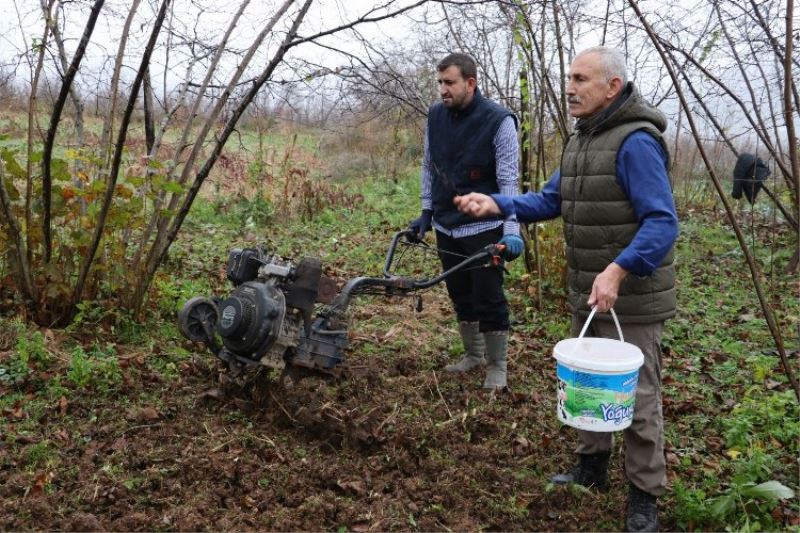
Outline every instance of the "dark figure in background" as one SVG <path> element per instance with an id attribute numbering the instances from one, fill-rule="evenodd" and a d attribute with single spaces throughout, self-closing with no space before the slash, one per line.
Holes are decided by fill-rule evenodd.
<path id="1" fill-rule="evenodd" d="M 626 523 L 628 531 L 657 531 L 657 497 L 665 493 L 666 467 L 663 449 L 664 432 L 661 399 L 661 361 L 660 342 L 665 320 L 676 314 L 675 272 L 673 265 L 673 246 L 678 234 L 678 222 L 668 175 L 668 153 L 662 135 L 667 125 L 664 115 L 644 101 L 633 84 L 627 81 L 624 59 L 615 49 L 596 47 L 578 53 L 570 68 L 567 92 L 570 114 L 578 119 L 564 149 L 560 166 L 540 192 L 517 196 L 470 194 L 455 199 L 460 212 L 477 217 L 517 215 L 521 223 L 563 217 L 568 269 L 569 306 L 572 312 L 572 334 L 577 336 L 592 306 L 602 312 L 614 307 L 620 319 L 625 340 L 639 347 L 646 356 L 637 387 L 633 423 L 623 433 L 625 445 L 625 471 L 630 483 Z M 554 483 L 576 483 L 601 489 L 607 487 L 607 467 L 614 434 L 579 431 L 578 463 L 571 471 L 553 477 Z M 588 336 L 619 338 L 608 315 L 595 315 Z"/>
<path id="2" fill-rule="evenodd" d="M 743 192 L 750 204 L 753 204 L 759 191 L 763 187 L 765 179 L 770 175 L 770 170 L 766 163 L 761 159 L 750 153 L 741 153 L 738 157 L 733 172 L 733 177 L 734 181 L 732 193 L 732 197 L 736 199 L 740 199 Z"/>
<path id="3" fill-rule="evenodd" d="M 483 97 L 477 86 L 477 65 L 469 55 L 454 53 L 445 57 L 437 66 L 440 101 L 431 106 L 428 115 L 421 178 L 422 214 L 409 225 L 420 241 L 432 226 L 436 231 L 436 240 L 443 269 L 448 269 L 487 245 L 499 242 L 506 245 L 506 259 L 510 260 L 520 255 L 523 245 L 515 215 L 492 216 L 479 222 L 458 211 L 453 202 L 455 196 L 472 192 L 497 193 L 513 196 L 518 193 L 518 151 L 516 118 L 510 111 Z M 465 351 L 463 359 L 444 368 L 449 372 L 464 372 L 478 366 L 488 365 L 483 387 L 487 389 L 507 387 L 507 347 L 509 323 L 508 307 L 503 290 L 503 273 L 501 269 L 488 266 L 456 273 L 446 279 L 447 290 L 454 306 Z"/>

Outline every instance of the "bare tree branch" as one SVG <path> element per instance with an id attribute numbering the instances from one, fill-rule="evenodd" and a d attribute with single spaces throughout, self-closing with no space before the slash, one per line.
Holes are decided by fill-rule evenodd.
<path id="1" fill-rule="evenodd" d="M 12 209 L 12 202 L 6 188 L 5 164 L 2 158 L 0 158 L 0 206 L 4 217 L 10 227 L 10 233 L 15 246 L 14 255 L 18 265 L 17 272 L 21 282 L 25 298 L 35 301 L 39 300 L 36 286 L 34 282 L 29 260 L 25 250 L 26 246 L 22 238 L 22 230 Z"/>
<path id="2" fill-rule="evenodd" d="M 754 286 L 766 320 L 781 358 L 785 373 L 791 384 L 799 402 L 800 400 L 800 388 L 792 367 L 788 360 L 779 325 L 775 319 L 771 306 L 764 293 L 761 282 L 761 274 L 743 234 L 737 222 L 733 211 L 702 143 L 690 109 L 681 89 L 679 81 L 663 45 L 662 39 L 657 36 L 647 21 L 639 8 L 637 0 L 627 0 L 630 4 L 662 59 L 674 84 L 688 122 L 697 142 L 697 147 L 705 164 L 718 195 L 725 209 L 729 221 L 736 235 L 751 272 Z"/>
<path id="3" fill-rule="evenodd" d="M 32 244 L 33 212 L 32 207 L 33 185 L 33 163 L 34 129 L 37 122 L 37 95 L 39 87 L 39 81 L 44 61 L 44 54 L 49 33 L 49 26 L 46 22 L 43 32 L 42 40 L 39 46 L 37 59 L 32 78 L 30 93 L 28 103 L 28 119 L 26 156 L 26 178 L 25 211 L 26 258 L 29 264 L 32 259 Z M 44 15 L 49 19 L 55 0 L 50 0 Z"/>
<path id="4" fill-rule="evenodd" d="M 191 206 L 201 186 L 210 173 L 230 135 L 234 131 L 239 119 L 247 108 L 263 85 L 270 79 L 275 69 L 280 63 L 296 37 L 298 29 L 305 17 L 313 0 L 306 0 L 294 20 L 290 29 L 283 42 L 259 77 L 250 89 L 244 96 L 228 120 L 224 129 L 219 135 L 210 155 L 196 176 L 194 182 L 185 196 L 179 211 L 173 220 L 168 231 L 163 239 L 157 239 L 154 243 L 148 258 L 145 271 L 136 286 L 132 295 L 134 312 L 138 313 L 143 302 L 145 292 L 169 248 L 174 241 Z M 291 0 L 286 1 L 287 8 Z"/>
<path id="5" fill-rule="evenodd" d="M 63 108 L 71 86 L 85 53 L 86 47 L 91 37 L 98 17 L 105 0 L 95 0 L 81 39 L 69 68 L 64 77 L 59 94 L 54 104 L 43 152 L 43 161 L 42 165 L 43 173 L 43 189 L 42 193 L 43 207 L 43 221 L 42 225 L 44 242 L 44 251 L 45 263 L 50 263 L 52 251 L 51 218 L 51 202 L 52 186 L 51 167 L 53 147 Z"/>
<path id="6" fill-rule="evenodd" d="M 144 50 L 140 66 L 131 88 L 129 99 L 123 116 L 114 152 L 111 169 L 102 205 L 98 214 L 93 237 L 84 257 L 72 297 L 71 301 L 74 306 L 80 301 L 87 276 L 104 231 L 106 218 L 111 205 L 120 167 L 129 124 L 137 98 L 138 92 L 141 86 L 149 66 L 150 58 L 154 48 L 169 5 L 172 0 L 163 0 L 161 7 L 153 23 L 153 28 L 148 42 Z"/>

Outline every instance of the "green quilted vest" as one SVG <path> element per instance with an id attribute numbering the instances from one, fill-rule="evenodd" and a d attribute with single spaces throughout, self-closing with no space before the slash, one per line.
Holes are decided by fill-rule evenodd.
<path id="1" fill-rule="evenodd" d="M 568 304 L 571 310 L 585 317 L 589 310 L 587 303 L 595 276 L 603 271 L 633 239 L 639 227 L 632 205 L 616 179 L 616 158 L 618 150 L 627 136 L 638 130 L 645 130 L 656 138 L 668 152 L 661 134 L 666 128 L 666 119 L 659 111 L 644 101 L 630 83 L 622 96 L 621 104 L 615 105 L 599 115 L 579 122 L 567 143 L 562 156 L 560 193 L 568 269 Z M 614 309 L 621 321 L 645 323 L 661 321 L 676 314 L 675 274 L 672 249 L 653 273 L 645 278 L 630 273 L 622 282 Z M 610 320 L 610 314 L 600 314 L 597 319 Z"/>

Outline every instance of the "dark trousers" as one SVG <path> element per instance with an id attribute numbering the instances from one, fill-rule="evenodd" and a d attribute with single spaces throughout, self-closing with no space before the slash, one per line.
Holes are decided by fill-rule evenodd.
<path id="1" fill-rule="evenodd" d="M 489 265 L 480 267 L 469 267 L 446 278 L 447 289 L 459 321 L 479 322 L 480 332 L 495 331 L 504 331 L 509 329 L 509 316 L 507 303 L 503 290 L 503 270 L 496 266 Z M 503 236 L 502 227 L 463 238 L 452 238 L 437 231 L 436 235 L 440 258 L 444 271 L 458 264 L 468 256 L 482 249 L 487 245 L 497 243 Z"/>

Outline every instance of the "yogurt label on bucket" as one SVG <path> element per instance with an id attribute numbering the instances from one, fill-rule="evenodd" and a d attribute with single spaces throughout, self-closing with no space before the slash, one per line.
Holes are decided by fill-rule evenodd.
<path id="1" fill-rule="evenodd" d="M 632 419 L 633 414 L 633 410 L 632 406 L 625 406 L 621 404 L 599 404 L 603 414 L 603 421 L 612 421 L 618 424 L 622 424 L 625 420 Z"/>
<path id="2" fill-rule="evenodd" d="M 608 374 L 585 371 L 558 364 L 557 369 L 558 391 L 558 416 L 563 422 L 578 428 L 593 431 L 617 431 L 628 427 L 632 421 L 636 388 L 638 377 L 638 370 L 624 373 Z"/>

